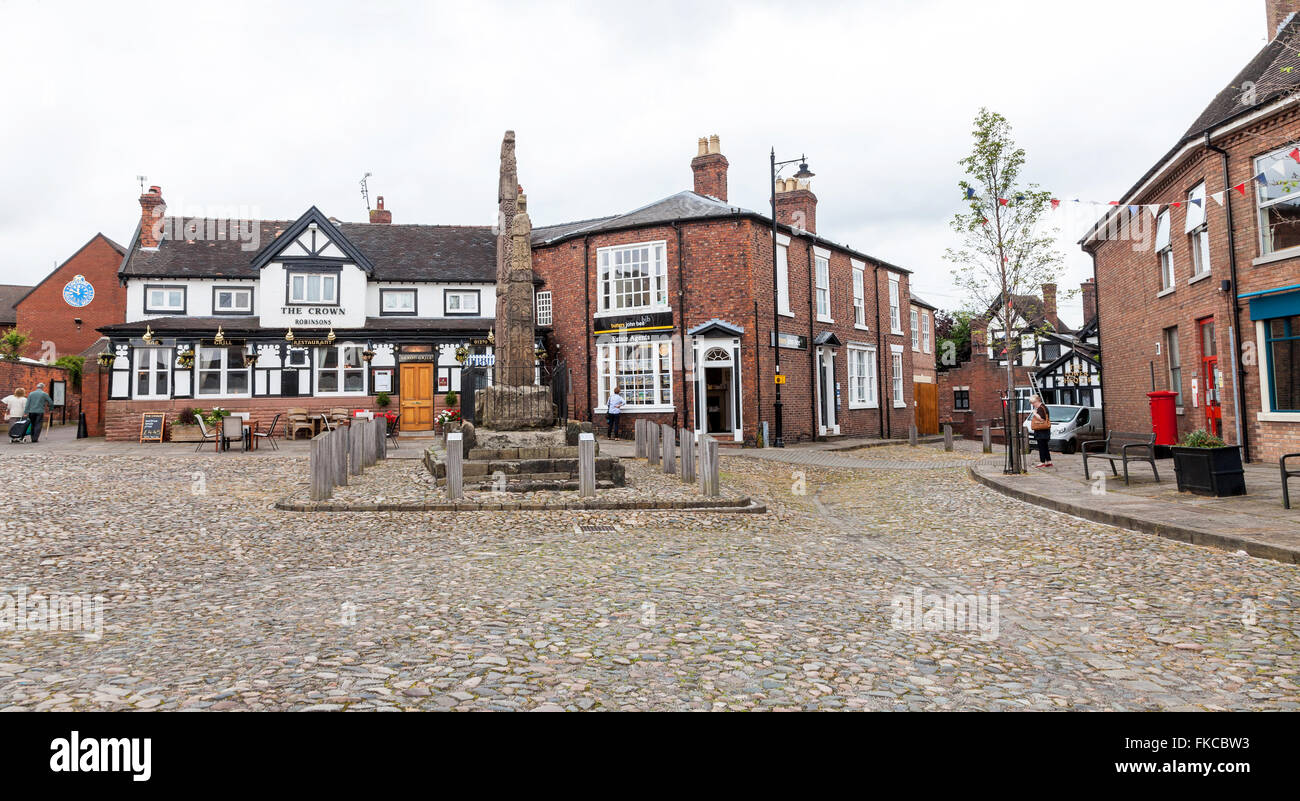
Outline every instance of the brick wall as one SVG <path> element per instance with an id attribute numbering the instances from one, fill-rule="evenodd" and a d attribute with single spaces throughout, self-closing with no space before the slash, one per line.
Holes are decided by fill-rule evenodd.
<path id="1" fill-rule="evenodd" d="M 0 397 L 8 396 L 18 387 L 25 389 L 29 396 L 39 382 L 43 382 L 47 393 L 53 396 L 52 381 L 66 381 L 65 398 L 67 413 L 70 420 L 75 423 L 75 415 L 80 408 L 80 393 L 72 386 L 68 371 L 63 368 L 48 365 L 0 360 Z M 57 407 L 52 409 L 47 419 L 59 416 L 60 412 Z M 4 409 L 0 407 L 0 416 L 4 415 Z"/>
<path id="2" fill-rule="evenodd" d="M 1236 444 L 1237 397 L 1233 387 L 1230 340 L 1232 302 L 1230 294 L 1220 291 L 1220 282 L 1230 277 L 1226 208 L 1207 198 L 1206 207 L 1210 245 L 1210 277 L 1190 283 L 1192 262 L 1188 237 L 1184 234 L 1185 209 L 1171 209 L 1171 238 L 1175 275 L 1175 291 L 1161 295 L 1157 256 L 1150 245 L 1113 237 L 1094 246 L 1107 427 L 1117 430 L 1148 430 L 1151 424 L 1146 393 L 1152 389 L 1152 366 L 1157 390 L 1169 389 L 1168 355 L 1162 340 L 1165 328 L 1178 327 L 1184 402 L 1178 421 L 1179 436 L 1206 425 L 1204 410 L 1191 404 L 1191 378 L 1199 375 L 1202 351 L 1197 329 L 1199 320 L 1212 317 L 1215 323 L 1215 344 L 1223 377 L 1222 406 L 1224 439 Z M 1223 190 L 1234 217 L 1239 294 L 1300 283 L 1300 257 L 1253 264 L 1261 254 L 1253 177 L 1254 158 L 1300 139 L 1300 116 L 1293 110 L 1270 118 L 1215 143 L 1229 152 L 1229 179 L 1225 188 L 1220 155 L 1201 148 L 1132 202 L 1144 204 L 1185 202 L 1188 190 L 1204 179 L 1208 196 Z M 1247 301 L 1239 302 L 1244 374 L 1237 375 L 1246 399 L 1241 420 L 1254 460 L 1275 460 L 1280 454 L 1300 450 L 1300 422 L 1260 422 L 1260 365 L 1263 343 L 1257 340 Z M 1154 221 L 1144 209 L 1152 236 L 1154 240 Z M 1231 188 L 1245 181 L 1245 196 Z"/>
<path id="3" fill-rule="evenodd" d="M 30 334 L 32 341 L 25 355 L 35 357 L 42 354 L 42 342 L 53 342 L 58 355 L 79 354 L 99 339 L 98 327 L 125 321 L 126 292 L 116 276 L 124 254 L 101 234 L 97 235 L 42 281 L 17 307 L 17 328 Z M 94 299 L 85 307 L 73 307 L 66 302 L 62 295 L 64 286 L 80 273 L 94 288 Z M 83 320 L 80 329 L 75 322 L 76 318 Z"/>

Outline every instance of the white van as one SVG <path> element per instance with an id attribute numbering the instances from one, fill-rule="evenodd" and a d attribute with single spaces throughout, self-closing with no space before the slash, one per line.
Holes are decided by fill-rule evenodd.
<path id="1" fill-rule="evenodd" d="M 1079 449 L 1080 435 L 1091 435 L 1104 436 L 1104 422 L 1102 409 L 1098 407 L 1047 404 L 1051 425 L 1050 448 L 1068 454 L 1073 453 Z M 1030 428 L 1030 415 L 1025 418 L 1023 425 L 1031 442 L 1035 433 Z"/>

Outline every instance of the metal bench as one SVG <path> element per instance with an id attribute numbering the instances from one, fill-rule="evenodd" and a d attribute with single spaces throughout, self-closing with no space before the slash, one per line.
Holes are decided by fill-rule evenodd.
<path id="1" fill-rule="evenodd" d="M 1287 465 L 1287 459 L 1300 459 L 1300 453 L 1292 453 L 1281 456 L 1279 462 L 1281 474 L 1282 493 L 1283 505 L 1286 510 L 1291 508 L 1289 497 L 1288 480 L 1293 477 L 1300 477 L 1300 469 L 1294 469 L 1288 470 Z"/>
<path id="2" fill-rule="evenodd" d="M 1117 460 L 1123 463 L 1126 486 L 1130 483 L 1129 462 L 1144 462 L 1150 464 L 1156 481 L 1160 481 L 1154 453 L 1155 433 L 1146 433 L 1108 432 L 1106 439 L 1084 443 L 1082 449 L 1085 478 L 1091 478 L 1088 463 L 1089 456 L 1095 459 L 1106 459 L 1110 464 L 1113 475 L 1119 476 L 1115 464 Z"/>

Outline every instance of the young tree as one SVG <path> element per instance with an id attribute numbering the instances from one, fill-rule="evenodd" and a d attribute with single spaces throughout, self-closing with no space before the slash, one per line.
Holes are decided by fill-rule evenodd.
<path id="1" fill-rule="evenodd" d="M 935 313 L 935 332 L 939 355 L 938 364 L 940 370 L 952 368 L 971 357 L 970 325 L 974 316 L 971 312 L 964 310 L 951 311 L 940 310 Z"/>
<path id="2" fill-rule="evenodd" d="M 0 331 L 0 359 L 12 361 L 18 361 L 31 339 L 28 333 L 19 331 L 15 328 Z"/>
<path id="3" fill-rule="evenodd" d="M 1027 158 L 1024 149 L 1016 146 L 1009 122 L 999 113 L 982 108 L 975 118 L 972 130 L 973 146 L 970 154 L 959 162 L 966 174 L 959 184 L 968 208 L 954 215 L 951 226 L 961 239 L 961 248 L 947 250 L 946 259 L 956 265 L 952 272 L 955 285 L 965 290 L 971 307 L 995 310 L 1007 347 L 1006 391 L 1013 397 L 1015 387 L 1012 343 L 1017 341 L 1016 311 L 1012 305 L 1013 296 L 1037 292 L 1043 283 L 1055 282 L 1063 258 L 1054 248 L 1053 230 L 1045 229 L 1044 218 L 1050 208 L 1051 196 L 1033 183 L 1022 183 L 1021 174 Z"/>

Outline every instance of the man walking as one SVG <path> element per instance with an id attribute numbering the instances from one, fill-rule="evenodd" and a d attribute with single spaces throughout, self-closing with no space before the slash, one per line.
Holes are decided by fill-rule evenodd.
<path id="1" fill-rule="evenodd" d="M 607 403 L 608 438 L 615 439 L 619 439 L 620 428 L 621 410 L 625 404 L 625 400 L 619 393 L 618 386 L 613 387 Z"/>
<path id="2" fill-rule="evenodd" d="M 44 416 L 52 406 L 52 399 L 44 390 L 45 386 L 43 382 L 37 384 L 35 390 L 28 396 L 26 410 L 27 415 L 30 422 L 32 443 L 38 443 L 42 429 Z"/>

